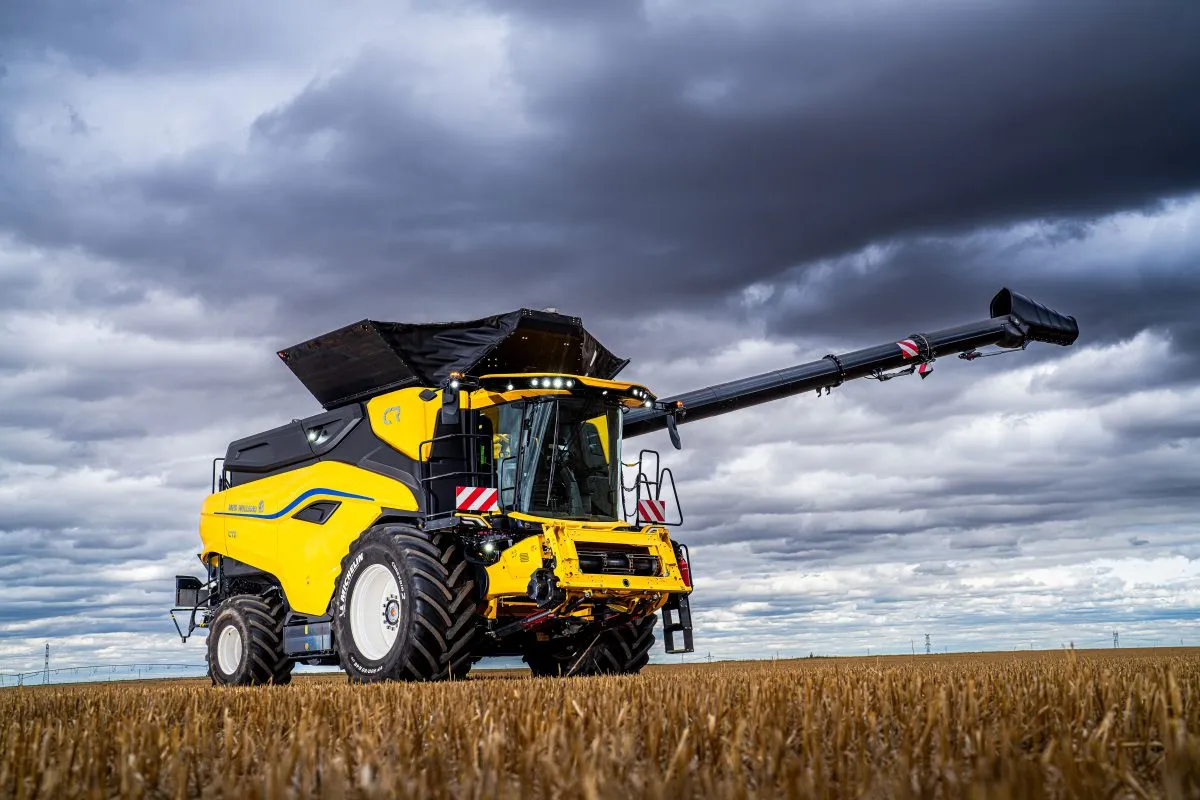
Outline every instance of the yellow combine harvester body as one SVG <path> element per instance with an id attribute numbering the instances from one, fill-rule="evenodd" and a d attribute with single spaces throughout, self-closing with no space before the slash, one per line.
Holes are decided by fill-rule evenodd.
<path id="1" fill-rule="evenodd" d="M 411 487 L 389 477 L 338 461 L 322 461 L 213 493 L 203 503 L 200 526 L 203 562 L 211 564 L 221 555 L 263 571 L 276 578 L 292 611 L 317 617 L 328 610 L 341 562 L 355 539 L 378 520 L 403 512 L 420 513 L 420 501 Z M 501 552 L 497 561 L 486 567 L 487 585 L 482 612 L 486 618 L 497 619 L 503 612 L 526 613 L 537 609 L 527 593 L 533 571 L 552 559 L 567 602 L 587 596 L 619 611 L 659 610 L 670 593 L 691 592 L 683 579 L 666 526 L 630 526 L 626 521 L 574 522 L 517 513 L 514 518 L 541 526 L 541 532 Z M 404 388 L 369 400 L 364 420 L 381 442 L 416 461 L 428 461 L 443 394 L 421 400 L 421 388 Z M 660 576 L 628 576 L 586 573 L 580 570 L 578 552 L 581 545 L 635 550 L 656 557 L 661 565 Z M 569 395 L 564 391 L 516 388 L 512 392 L 460 391 L 460 407 L 483 412 L 500 405 L 536 397 Z M 483 381 L 520 380 L 524 386 L 533 378 L 570 379 L 581 385 L 628 394 L 637 385 L 568 375 L 528 374 L 484 377 Z M 292 514 L 306 504 L 323 501 L 339 502 L 337 514 L 319 527 Z M 455 512 L 455 516 L 485 521 L 494 513 Z M 582 605 L 572 614 L 586 618 L 594 606 Z M 620 459 L 618 452 L 605 452 L 606 460 Z M 641 401 L 627 402 L 628 407 L 640 407 Z"/>

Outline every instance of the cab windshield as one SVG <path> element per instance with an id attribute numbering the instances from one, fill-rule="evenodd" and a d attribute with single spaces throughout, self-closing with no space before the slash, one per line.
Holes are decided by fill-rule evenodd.
<path id="1" fill-rule="evenodd" d="M 494 436 L 494 451 L 501 505 L 507 510 L 545 517 L 593 521 L 618 521 L 620 517 L 620 409 L 597 398 L 539 398 L 492 407 L 481 412 L 491 419 Z"/>

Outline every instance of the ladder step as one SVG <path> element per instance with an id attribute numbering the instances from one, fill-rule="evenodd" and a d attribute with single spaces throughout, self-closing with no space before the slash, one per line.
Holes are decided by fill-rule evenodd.
<path id="1" fill-rule="evenodd" d="M 663 628 L 665 649 L 668 654 L 694 653 L 692 625 L 689 597 L 685 594 L 672 594 L 662 609 Z M 682 634 L 682 644 L 677 647 L 675 634 Z"/>

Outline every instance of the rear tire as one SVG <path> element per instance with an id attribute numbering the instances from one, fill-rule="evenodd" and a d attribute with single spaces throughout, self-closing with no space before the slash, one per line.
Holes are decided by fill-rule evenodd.
<path id="1" fill-rule="evenodd" d="M 209 626 L 206 656 L 209 677 L 215 686 L 243 686 L 267 684 L 283 685 L 290 682 L 293 663 L 283 652 L 283 625 L 286 612 L 283 601 L 276 594 L 264 595 L 236 595 L 225 600 L 218 608 Z"/>
<path id="2" fill-rule="evenodd" d="M 649 652 L 655 641 L 654 628 L 658 617 L 654 614 L 602 632 L 597 639 L 596 632 L 585 632 L 571 637 L 532 644 L 527 648 L 524 659 L 534 675 L 541 677 L 638 674 L 649 661 Z"/>
<path id="3" fill-rule="evenodd" d="M 478 623 L 474 574 L 470 565 L 463 559 L 460 545 L 452 535 L 425 532 L 407 525 L 390 524 L 372 527 L 354 542 L 343 561 L 333 603 L 332 626 L 340 663 L 352 684 L 391 680 L 433 681 L 466 677 L 472 664 L 471 651 Z"/>

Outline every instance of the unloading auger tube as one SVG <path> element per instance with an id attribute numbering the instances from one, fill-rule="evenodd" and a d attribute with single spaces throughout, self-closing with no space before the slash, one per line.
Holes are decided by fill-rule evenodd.
<path id="1" fill-rule="evenodd" d="M 775 371 L 695 390 L 663 399 L 654 408 L 633 410 L 625 416 L 623 431 L 626 438 L 669 428 L 672 415 L 679 424 L 703 419 L 813 390 L 820 392 L 857 378 L 870 377 L 885 380 L 896 375 L 895 370 L 915 372 L 923 377 L 930 371 L 929 365 L 938 357 L 956 354 L 968 361 L 980 356 L 979 349 L 993 345 L 1010 349 L 1023 349 L 1032 341 L 1068 346 L 1078 339 L 1079 331 L 1076 320 L 1006 288 L 996 294 L 990 305 L 990 319 L 924 334 L 913 334 L 903 339 L 838 355 L 829 355 L 817 360 Z"/>

